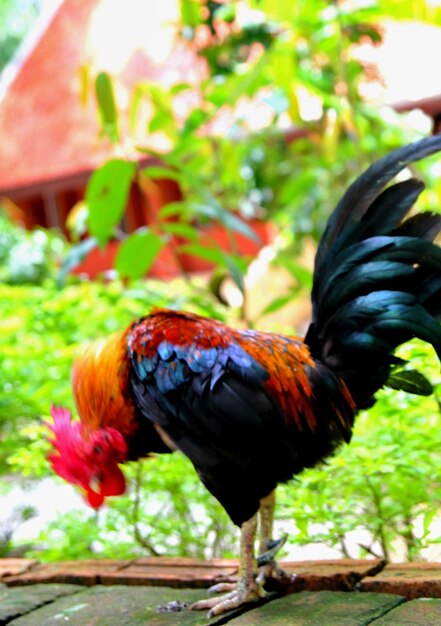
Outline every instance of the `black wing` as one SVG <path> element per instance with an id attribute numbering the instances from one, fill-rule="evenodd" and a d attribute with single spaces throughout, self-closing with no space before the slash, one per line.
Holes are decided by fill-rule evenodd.
<path id="1" fill-rule="evenodd" d="M 163 341 L 153 355 L 140 354 L 133 347 L 130 351 L 131 365 L 131 382 L 134 398 L 140 412 L 145 418 L 155 423 L 193 463 L 202 481 L 223 506 L 234 522 L 239 525 L 257 511 L 260 499 L 272 491 L 279 481 L 291 478 L 295 452 L 287 443 L 285 421 L 279 406 L 266 389 L 265 382 L 268 378 L 267 371 L 241 347 L 235 342 L 226 347 L 202 349 L 195 343 L 185 348 Z M 137 342 L 138 350 L 143 342 Z"/>

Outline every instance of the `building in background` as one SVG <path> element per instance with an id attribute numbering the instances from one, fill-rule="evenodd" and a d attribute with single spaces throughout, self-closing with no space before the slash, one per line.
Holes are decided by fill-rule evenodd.
<path id="1" fill-rule="evenodd" d="M 106 159 L 115 155 L 115 147 L 99 136 L 99 123 L 93 98 L 84 95 L 84 77 L 104 70 L 118 77 L 117 99 L 120 110 L 127 111 L 134 85 L 140 81 L 156 82 L 165 87 L 184 82 L 196 85 L 203 75 L 204 67 L 178 35 L 179 0 L 148 2 L 141 0 L 54 0 L 53 10 L 43 16 L 4 75 L 0 87 L 0 194 L 18 207 L 22 221 L 29 228 L 39 225 L 58 228 L 66 233 L 66 219 L 73 206 L 83 198 L 85 186 L 92 171 Z M 429 69 L 441 54 L 441 38 L 437 27 L 412 23 L 385 24 L 385 42 L 379 47 L 367 46 L 359 50 L 360 58 L 376 66 L 382 79 L 365 87 L 372 90 L 371 95 L 404 111 L 419 107 L 433 118 L 436 128 L 441 118 L 441 79 L 439 73 Z M 128 232 L 153 221 L 158 210 L 166 203 L 180 198 L 179 188 L 173 181 L 163 180 L 148 188 L 133 186 L 123 228 Z M 116 248 L 112 246 L 105 255 L 95 250 L 91 269 L 92 273 L 109 267 Z M 160 274 L 175 273 L 172 257 L 167 256 L 158 260 Z M 135 154 L 136 136 L 117 146 L 123 156 Z M 165 149 L 156 138 L 140 135 L 139 142 L 158 150 Z M 122 137 L 130 136 L 122 128 Z M 416 45 L 408 46 L 409 39 Z"/>

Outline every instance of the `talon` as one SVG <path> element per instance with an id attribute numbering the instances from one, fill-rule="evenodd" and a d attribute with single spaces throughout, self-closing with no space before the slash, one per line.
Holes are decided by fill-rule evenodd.
<path id="1" fill-rule="evenodd" d="M 190 607 L 191 610 L 202 610 L 211 609 L 221 602 L 222 602 L 222 598 L 217 597 L 215 598 L 209 598 L 203 599 L 192 604 Z M 224 600 L 228 596 L 223 596 Z"/>
<path id="2" fill-rule="evenodd" d="M 221 596 L 204 599 L 194 603 L 189 608 L 193 610 L 200 610 L 209 609 L 208 618 L 213 617 L 242 606 L 246 604 L 252 603 L 266 597 L 266 593 L 260 585 L 254 584 L 252 588 L 242 588 L 234 586 L 234 591 Z M 229 583 L 224 584 L 229 586 Z"/>
<path id="3" fill-rule="evenodd" d="M 259 586 L 257 584 L 253 590 L 247 589 L 246 590 L 236 589 L 232 592 L 219 597 L 203 599 L 191 605 L 189 609 L 196 610 L 200 610 L 209 609 L 208 617 L 213 617 L 239 607 L 243 605 L 258 601 L 266 596 L 266 592 Z"/>
<path id="4" fill-rule="evenodd" d="M 260 568 L 256 578 L 256 583 L 262 587 L 264 587 L 264 586 L 266 582 L 271 576 L 273 572 L 273 565 L 274 564 L 270 563 L 266 565 L 265 565 Z"/>
<path id="5" fill-rule="evenodd" d="M 256 578 L 256 582 L 263 587 L 269 578 L 280 578 L 284 576 L 284 572 L 280 569 L 275 560 L 276 556 L 286 542 L 288 535 L 284 534 L 280 539 L 267 541 L 267 550 L 257 557 L 258 574 Z"/>
<path id="6" fill-rule="evenodd" d="M 231 592 L 235 590 L 236 588 L 236 583 L 229 583 L 225 582 L 223 583 L 218 583 L 209 587 L 207 590 L 208 595 L 209 594 L 215 594 L 220 593 Z"/>
<path id="7" fill-rule="evenodd" d="M 241 590 L 239 589 L 218 599 L 219 601 L 209 610 L 208 615 L 209 618 L 213 617 L 251 603 L 258 601 L 266 596 L 266 592 L 260 587 L 256 585 L 254 590 L 246 589 L 248 590 Z"/>
<path id="8" fill-rule="evenodd" d="M 278 553 L 287 541 L 288 535 L 284 534 L 280 539 L 276 540 L 272 540 L 268 542 L 268 550 L 263 553 L 257 557 L 257 564 L 258 568 L 266 565 L 272 562 Z"/>

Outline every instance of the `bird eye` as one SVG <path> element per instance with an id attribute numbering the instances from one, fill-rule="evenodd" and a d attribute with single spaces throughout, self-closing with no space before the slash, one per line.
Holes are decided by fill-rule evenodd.
<path id="1" fill-rule="evenodd" d="M 98 445 L 95 445 L 93 449 L 94 453 L 98 455 L 102 452 L 102 447 Z"/>

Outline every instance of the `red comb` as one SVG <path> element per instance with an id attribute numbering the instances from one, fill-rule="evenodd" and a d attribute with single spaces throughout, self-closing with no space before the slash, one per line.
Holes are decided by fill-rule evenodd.
<path id="1" fill-rule="evenodd" d="M 53 424 L 48 424 L 54 435 L 50 440 L 56 451 L 48 456 L 49 459 L 55 472 L 70 483 L 77 484 L 82 484 L 87 475 L 87 471 L 85 467 L 84 448 L 84 441 L 82 435 L 81 423 L 72 421 L 70 411 L 61 407 L 51 406 L 51 412 L 54 422 Z"/>
<path id="2" fill-rule="evenodd" d="M 124 461 L 127 453 L 127 445 L 121 433 L 113 428 L 97 429 L 85 440 L 81 422 L 72 421 L 70 411 L 64 408 L 52 406 L 51 413 L 53 420 L 53 424 L 47 424 L 54 435 L 50 440 L 55 449 L 48 457 L 54 471 L 61 477 L 70 483 L 81 487 L 85 490 L 88 503 L 94 508 L 98 508 L 107 496 L 121 495 L 125 490 L 125 478 L 117 463 Z M 94 487 L 98 477 L 99 485 Z M 101 454 L 97 456 L 97 448 Z"/>

